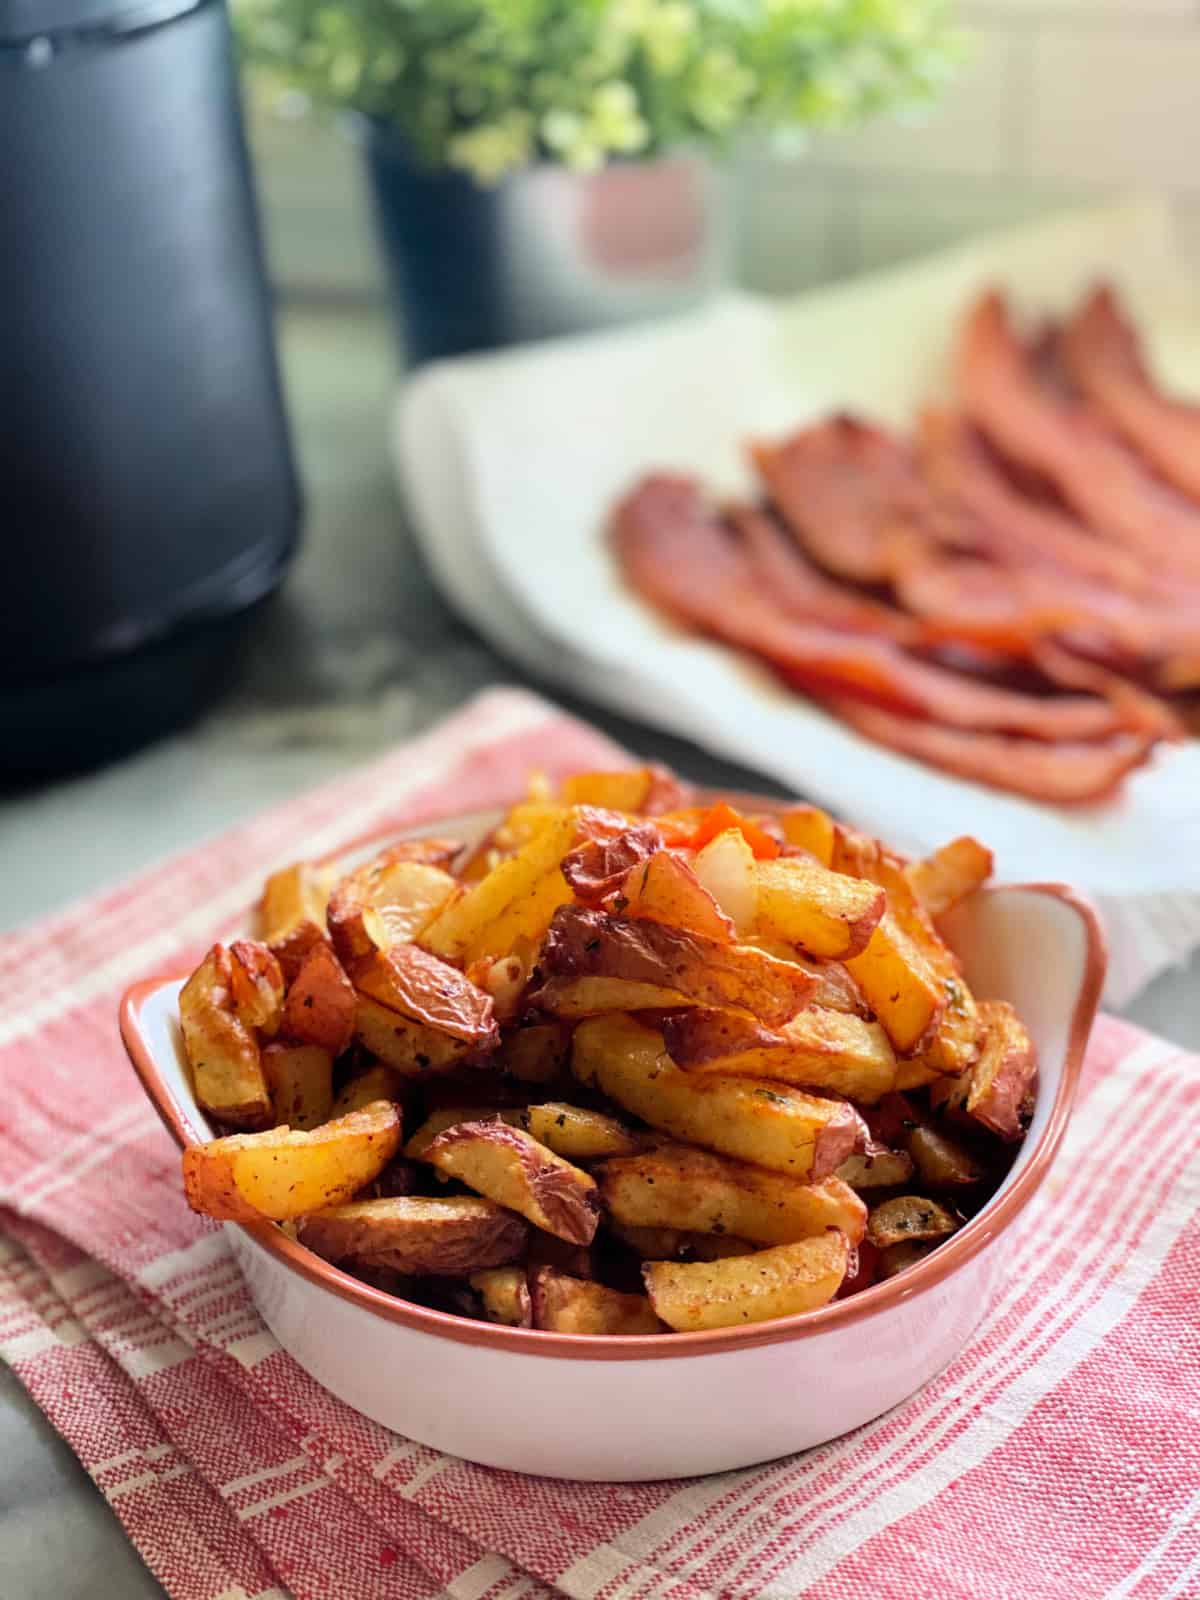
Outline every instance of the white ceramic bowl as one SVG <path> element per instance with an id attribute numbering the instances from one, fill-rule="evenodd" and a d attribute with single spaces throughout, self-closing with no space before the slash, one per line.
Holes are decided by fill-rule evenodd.
<path id="1" fill-rule="evenodd" d="M 1104 943 L 1092 908 L 1062 885 L 1029 885 L 983 890 L 947 919 L 949 937 L 977 994 L 1013 1002 L 1040 1051 L 1040 1084 L 1033 1124 L 1000 1191 L 949 1242 L 904 1274 L 820 1310 L 749 1327 L 684 1335 L 599 1338 L 500 1327 L 431 1310 L 384 1295 L 310 1253 L 272 1224 L 226 1224 L 229 1239 L 261 1314 L 283 1347 L 324 1386 L 366 1415 L 411 1438 L 480 1463 L 554 1477 L 620 1481 L 696 1475 L 761 1462 L 826 1441 L 880 1415 L 916 1390 L 958 1354 L 990 1303 L 1005 1270 L 1005 1234 L 1043 1180 L 1062 1138 L 1104 975 Z M 191 1092 L 176 1014 L 180 977 L 139 982 L 121 1005 L 122 1038 L 146 1091 L 181 1148 L 213 1136 Z M 437 832 L 475 839 L 496 819 L 488 815 L 439 824 Z"/>

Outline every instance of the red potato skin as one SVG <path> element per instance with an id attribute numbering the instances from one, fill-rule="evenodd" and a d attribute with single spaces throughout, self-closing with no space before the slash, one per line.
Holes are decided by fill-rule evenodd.
<path id="1" fill-rule="evenodd" d="M 649 823 L 623 829 L 614 838 L 587 838 L 566 855 L 561 864 L 563 875 L 579 901 L 596 906 L 620 889 L 628 872 L 661 848 L 661 837 L 657 829 Z"/>
<path id="2" fill-rule="evenodd" d="M 258 1028 L 269 1034 L 278 1027 L 284 992 L 284 976 L 278 960 L 265 944 L 254 940 L 235 940 L 230 945 L 230 980 L 236 1009 L 245 1025 Z"/>
<path id="3" fill-rule="evenodd" d="M 281 1030 L 287 1038 L 324 1047 L 336 1058 L 348 1047 L 353 1036 L 355 1019 L 355 990 L 329 944 L 322 943 L 313 947 L 305 958 L 288 992 L 284 1007 Z"/>
<path id="4" fill-rule="evenodd" d="M 715 986 L 718 975 L 727 983 L 718 1001 L 714 988 L 701 997 L 711 1004 L 741 1005 L 769 1025 L 781 1025 L 808 1001 L 817 985 L 811 974 L 745 946 L 726 946 L 715 940 L 648 919 L 618 917 L 568 904 L 556 911 L 539 962 L 546 977 L 612 976 L 687 992 L 687 974 L 705 977 Z"/>
<path id="5" fill-rule="evenodd" d="M 863 1149 L 869 1137 L 866 1124 L 853 1105 L 846 1100 L 840 1114 L 830 1119 L 820 1130 L 814 1148 L 809 1181 L 815 1183 L 834 1174 L 838 1166 L 849 1156 Z M 822 1098 L 833 1098 L 823 1091 Z"/>
<path id="6" fill-rule="evenodd" d="M 367 961 L 357 965 L 352 975 L 356 988 L 378 1003 L 448 1035 L 485 1048 L 497 1044 L 499 1036 L 492 997 L 470 982 L 461 971 L 413 944 L 401 944 L 384 951 L 377 950 Z"/>
<path id="7" fill-rule="evenodd" d="M 570 1244 L 589 1246 L 594 1238 L 600 1219 L 600 1202 L 596 1187 L 582 1188 L 576 1170 L 559 1158 L 541 1159 L 542 1148 L 520 1131 L 502 1122 L 480 1121 L 453 1125 L 431 1142 L 424 1155 L 426 1161 L 437 1167 L 439 1154 L 450 1151 L 459 1143 L 471 1144 L 483 1141 L 511 1150 L 518 1156 L 530 1192 L 556 1234 Z"/>
<path id="8" fill-rule="evenodd" d="M 380 878 L 389 868 L 401 862 L 412 862 L 444 868 L 460 853 L 462 846 L 459 841 L 432 837 L 401 842 L 388 848 L 339 882 L 331 895 L 326 912 L 326 919 L 331 938 L 341 958 L 348 963 L 369 959 L 377 947 L 366 928 L 364 919 L 372 906 L 372 896 Z"/>
<path id="9" fill-rule="evenodd" d="M 496 1206 L 482 1222 L 476 1216 L 463 1223 L 453 1218 L 443 1227 L 425 1234 L 415 1231 L 411 1240 L 400 1238 L 392 1247 L 370 1248 L 376 1240 L 369 1226 L 358 1226 L 317 1212 L 300 1229 L 299 1242 L 326 1260 L 356 1262 L 406 1273 L 439 1276 L 456 1276 L 490 1267 L 510 1264 L 523 1254 L 529 1230 L 523 1219 Z"/>
<path id="10" fill-rule="evenodd" d="M 980 1058 L 972 1072 L 967 1108 L 970 1115 L 1004 1139 L 1014 1141 L 1022 1137 L 1025 1130 L 1024 1112 L 1036 1088 L 1037 1072 L 1036 1052 L 1023 1026 L 1009 1008 L 985 1002 L 986 1032 Z"/>

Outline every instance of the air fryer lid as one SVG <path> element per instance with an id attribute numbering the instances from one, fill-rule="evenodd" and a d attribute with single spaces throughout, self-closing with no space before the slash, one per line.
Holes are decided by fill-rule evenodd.
<path id="1" fill-rule="evenodd" d="M 21 44 L 35 38 L 50 38 L 79 31 L 102 29 L 118 33 L 151 25 L 192 9 L 203 0 L 0 0 L 0 46 Z"/>

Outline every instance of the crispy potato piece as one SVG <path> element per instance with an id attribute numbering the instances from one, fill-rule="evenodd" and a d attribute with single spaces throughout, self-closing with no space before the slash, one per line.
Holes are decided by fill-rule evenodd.
<path id="1" fill-rule="evenodd" d="M 561 787 L 561 801 L 567 805 L 583 805 L 632 814 L 641 812 L 653 786 L 658 769 L 645 766 L 620 771 L 588 772 L 574 775 L 563 780 Z"/>
<path id="2" fill-rule="evenodd" d="M 349 1046 L 354 1032 L 356 1005 L 355 990 L 328 942 L 323 941 L 310 949 L 288 991 L 282 1019 L 282 1031 L 287 1038 L 322 1047 L 337 1057 Z"/>
<path id="3" fill-rule="evenodd" d="M 453 1067 L 476 1049 L 472 1043 L 412 1020 L 359 993 L 356 1000 L 355 1036 L 373 1054 L 400 1073 L 412 1076 Z"/>
<path id="4" fill-rule="evenodd" d="M 472 1273 L 469 1279 L 470 1286 L 479 1294 L 487 1320 L 498 1324 L 527 1328 L 532 1326 L 532 1305 L 525 1269 L 518 1267 L 505 1266 L 486 1269 Z"/>
<path id="5" fill-rule="evenodd" d="M 838 1227 L 853 1244 L 863 1237 L 867 1209 L 851 1188 L 835 1177 L 812 1184 L 687 1145 L 668 1145 L 634 1155 L 615 1158 L 604 1163 L 597 1173 L 601 1197 L 610 1215 L 619 1223 L 711 1233 L 728 1233 L 765 1245 L 789 1243 L 822 1233 L 828 1226 Z"/>
<path id="6" fill-rule="evenodd" d="M 458 1178 L 476 1191 L 518 1213 L 546 1231 L 575 1244 L 589 1244 L 595 1234 L 599 1218 L 598 1190 L 590 1176 L 561 1158 L 524 1132 L 496 1120 L 459 1124 L 438 1135 L 424 1152 L 425 1159 L 446 1175 Z"/>
<path id="7" fill-rule="evenodd" d="M 514 953 L 503 957 L 490 957 L 474 963 L 467 969 L 466 976 L 469 981 L 492 998 L 496 1020 L 500 1023 L 513 1021 L 521 1010 L 532 962 L 527 963 L 523 956 Z"/>
<path id="8" fill-rule="evenodd" d="M 456 879 L 443 867 L 458 854 L 462 846 L 456 841 L 432 838 L 403 841 L 388 848 L 337 882 L 329 898 L 326 913 L 328 932 L 338 956 L 348 967 L 369 957 L 374 951 L 413 938 L 457 889 Z"/>
<path id="9" fill-rule="evenodd" d="M 586 838 L 565 855 L 561 864 L 562 873 L 578 901 L 596 906 L 620 890 L 631 871 L 651 858 L 661 845 L 661 836 L 651 823 L 627 826 L 613 835 Z"/>
<path id="10" fill-rule="evenodd" d="M 620 1292 L 591 1281 L 572 1277 L 543 1265 L 530 1274 L 530 1283 L 534 1328 L 561 1333 L 599 1335 L 659 1334 L 666 1331 L 646 1296 Z"/>
<path id="11" fill-rule="evenodd" d="M 778 959 L 792 962 L 808 973 L 815 985 L 809 1004 L 823 1009 L 840 1011 L 871 1021 L 873 1017 L 855 981 L 842 963 L 808 957 L 780 938 L 758 932 L 746 941 Z"/>
<path id="12" fill-rule="evenodd" d="M 908 1054 L 917 1049 L 935 1027 L 947 1007 L 947 994 L 922 952 L 889 912 L 877 925 L 864 952 L 847 960 L 845 964 L 899 1054 Z"/>
<path id="13" fill-rule="evenodd" d="M 260 905 L 261 937 L 279 960 L 286 979 L 293 979 L 310 947 L 326 938 L 326 906 L 336 875 L 335 869 L 308 862 L 298 862 L 272 873 L 266 881 Z"/>
<path id="14" fill-rule="evenodd" d="M 984 1174 L 979 1164 L 956 1140 L 933 1128 L 923 1125 L 911 1131 L 908 1142 L 908 1149 L 924 1184 L 936 1188 L 968 1187 L 981 1181 Z"/>
<path id="15" fill-rule="evenodd" d="M 694 856 L 693 869 L 697 880 L 713 899 L 719 909 L 732 923 L 739 937 L 750 934 L 755 926 L 758 913 L 758 888 L 754 853 L 740 829 L 729 828 L 716 835 Z"/>
<path id="16" fill-rule="evenodd" d="M 836 1176 L 855 1190 L 893 1187 L 906 1183 L 912 1176 L 915 1167 L 912 1158 L 906 1150 L 893 1150 L 885 1146 L 872 1144 L 866 1152 L 853 1154 L 838 1166 Z"/>
<path id="17" fill-rule="evenodd" d="M 728 1234 L 710 1234 L 675 1228 L 640 1226 L 618 1222 L 613 1218 L 609 1231 L 636 1254 L 642 1261 L 675 1259 L 711 1261 L 753 1253 L 757 1246 L 749 1240 Z"/>
<path id="18" fill-rule="evenodd" d="M 486 956 L 507 954 L 519 936 L 541 938 L 558 906 L 573 898 L 559 865 L 578 840 L 579 818 L 575 808 L 554 808 L 539 830 L 513 854 L 450 903 L 421 931 L 420 944 L 433 954 L 465 965 Z"/>
<path id="19" fill-rule="evenodd" d="M 704 1005 L 745 1009 L 771 1027 L 786 1021 L 806 1002 L 815 985 L 809 975 L 792 964 L 779 961 L 750 946 L 727 944 L 647 919 L 618 917 L 572 905 L 556 911 L 539 963 L 550 977 L 609 977 L 675 990 Z"/>
<path id="20" fill-rule="evenodd" d="M 953 1214 L 933 1200 L 913 1195 L 903 1195 L 886 1200 L 871 1210 L 867 1224 L 867 1240 L 880 1249 L 911 1240 L 928 1241 L 944 1239 L 957 1230 L 959 1222 Z"/>
<path id="21" fill-rule="evenodd" d="M 735 931 L 733 923 L 720 908 L 713 896 L 683 859 L 672 851 L 660 849 L 626 875 L 621 892 L 626 901 L 625 914 L 637 918 L 645 918 L 683 928 L 725 944 L 732 943 Z"/>
<path id="22" fill-rule="evenodd" d="M 503 1266 L 521 1257 L 529 1230 L 520 1218 L 485 1199 L 463 1196 L 440 1198 L 405 1196 L 361 1201 L 336 1206 L 310 1215 L 299 1231 L 300 1242 L 327 1261 L 358 1260 L 407 1274 L 456 1277 L 489 1267 Z"/>
<path id="23" fill-rule="evenodd" d="M 985 1001 L 978 1006 L 982 1035 L 981 1051 L 977 1062 L 966 1076 L 930 1090 L 934 1104 L 965 1109 L 967 1114 L 1003 1138 L 1013 1140 L 1022 1136 L 1031 1113 L 1037 1074 L 1036 1050 L 1024 1026 L 1006 1001 Z"/>
<path id="24" fill-rule="evenodd" d="M 908 884 L 930 917 L 940 916 L 983 885 L 992 874 L 994 862 L 992 852 L 971 836 L 962 836 L 941 847 L 928 857 L 908 864 L 904 871 Z"/>
<path id="25" fill-rule="evenodd" d="M 382 1006 L 438 1032 L 480 1048 L 494 1045 L 499 1038 L 493 998 L 468 980 L 462 972 L 414 944 L 402 944 L 374 952 L 369 958 L 356 964 L 351 975 L 356 989 Z"/>
<path id="26" fill-rule="evenodd" d="M 328 1120 L 332 1112 L 332 1054 L 319 1046 L 273 1042 L 262 1051 L 262 1065 L 270 1089 L 276 1125 L 305 1130 L 316 1128 Z M 380 1097 L 372 1094 L 371 1101 Z"/>
<path id="27" fill-rule="evenodd" d="M 663 1019 L 663 1035 L 671 1058 L 680 1067 L 699 1072 L 758 1077 L 831 1090 L 869 1104 L 893 1088 L 896 1075 L 895 1055 L 882 1027 L 842 1012 L 806 1007 L 775 1031 L 765 1030 L 751 1019 L 732 1012 L 697 1008 Z"/>
<path id="28" fill-rule="evenodd" d="M 917 1264 L 936 1248 L 937 1241 L 906 1240 L 879 1251 L 876 1260 L 876 1274 L 879 1280 L 888 1279 Z"/>
<path id="29" fill-rule="evenodd" d="M 179 997 L 180 1026 L 198 1105 L 224 1122 L 251 1129 L 269 1127 L 273 1119 L 271 1101 L 256 1037 L 237 1015 L 232 986 L 232 961 L 224 945 L 214 944 L 183 987 Z"/>
<path id="30" fill-rule="evenodd" d="M 766 929 L 816 957 L 846 961 L 864 951 L 886 908 L 886 895 L 877 884 L 830 871 L 817 861 L 801 855 L 757 863 L 758 921 Z"/>
<path id="31" fill-rule="evenodd" d="M 821 1236 L 711 1263 L 648 1262 L 642 1274 L 653 1309 L 673 1330 L 684 1332 L 734 1326 L 788 1316 L 822 1306 L 833 1298 L 845 1277 L 849 1260 L 849 1246 L 841 1233 L 833 1229 Z"/>
<path id="32" fill-rule="evenodd" d="M 786 842 L 793 846 L 807 851 L 824 866 L 830 867 L 833 861 L 834 845 L 834 821 L 826 812 L 814 806 L 804 805 L 792 807 L 779 815 L 778 820 Z"/>
<path id="33" fill-rule="evenodd" d="M 233 1135 L 184 1150 L 182 1159 L 185 1194 L 191 1209 L 216 1218 L 243 1221 L 292 1218 L 342 1203 L 375 1178 L 399 1148 L 402 1124 L 397 1106 L 378 1101 L 364 1109 L 310 1131 L 277 1128 L 262 1133 Z"/>
<path id="34" fill-rule="evenodd" d="M 278 1031 L 282 1015 L 285 989 L 283 973 L 276 956 L 263 944 L 249 940 L 235 940 L 229 947 L 231 984 L 235 1009 L 239 1019 L 246 1027 L 270 1036 Z"/>
<path id="35" fill-rule="evenodd" d="M 539 1008 L 553 1016 L 567 1021 L 598 1016 L 618 1011 L 665 1010 L 688 1006 L 695 1003 L 681 992 L 653 984 L 612 977 L 555 977 L 547 980 L 537 991 L 534 997 Z"/>
<path id="36" fill-rule="evenodd" d="M 564 1158 L 584 1161 L 631 1153 L 639 1147 L 636 1137 L 615 1118 L 597 1111 L 578 1107 L 564 1102 L 546 1102 L 530 1106 L 520 1111 L 503 1113 L 503 1120 L 524 1129 L 536 1140 Z"/>
<path id="37" fill-rule="evenodd" d="M 455 1105 L 435 1108 L 429 1112 L 425 1120 L 410 1137 L 404 1147 L 404 1155 L 410 1160 L 424 1160 L 431 1144 L 443 1132 L 462 1123 L 474 1123 L 497 1117 L 499 1113 L 496 1108 L 477 1105 Z"/>
<path id="38" fill-rule="evenodd" d="M 383 1062 L 376 1062 L 346 1081 L 338 1095 L 333 1107 L 334 1115 L 340 1117 L 380 1100 L 398 1100 L 400 1083 L 396 1070 Z"/>
<path id="39" fill-rule="evenodd" d="M 586 1020 L 577 1027 L 573 1040 L 572 1071 L 581 1082 L 592 1084 L 635 1115 L 673 1136 L 764 1167 L 815 1181 L 828 1175 L 865 1140 L 865 1129 L 856 1111 L 846 1102 L 821 1099 L 792 1088 L 749 1078 L 728 1078 L 690 1073 L 673 1065 L 659 1033 L 622 1014 Z"/>
<path id="40" fill-rule="evenodd" d="M 520 1082 L 538 1084 L 551 1083 L 566 1066 L 570 1045 L 569 1031 L 559 1022 L 535 1024 L 510 1030 L 503 1036 L 499 1060 L 505 1071 Z"/>

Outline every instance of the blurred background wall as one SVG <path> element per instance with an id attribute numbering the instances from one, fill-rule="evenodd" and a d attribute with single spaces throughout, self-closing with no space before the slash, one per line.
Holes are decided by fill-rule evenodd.
<path id="1" fill-rule="evenodd" d="M 879 125 L 865 134 L 813 143 L 802 158 L 745 157 L 740 163 L 741 277 L 749 287 L 782 292 L 902 259 L 986 227 L 1025 220 L 1054 209 L 1136 187 L 1168 188 L 1176 202 L 1184 243 L 1200 265 L 1200 0 L 964 0 L 960 13 L 973 34 L 973 57 L 935 115 L 920 126 Z M 359 164 L 345 134 L 311 115 L 290 119 L 256 106 L 253 129 L 274 277 L 282 291 L 338 298 L 372 298 L 381 293 Z"/>

